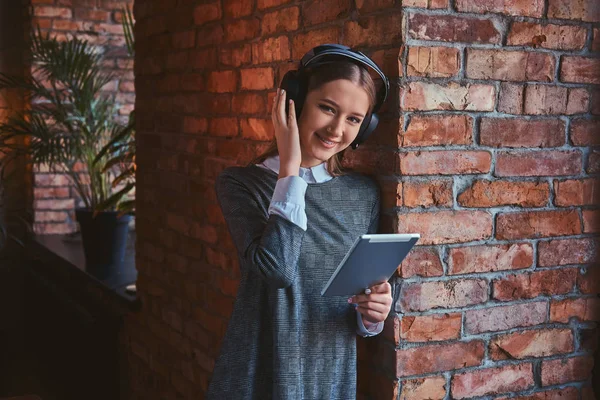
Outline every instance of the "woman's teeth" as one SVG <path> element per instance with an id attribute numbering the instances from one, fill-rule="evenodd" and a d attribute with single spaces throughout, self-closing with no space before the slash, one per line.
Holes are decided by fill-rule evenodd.
<path id="1" fill-rule="evenodd" d="M 328 146 L 332 146 L 336 143 L 326 140 L 319 135 L 317 134 L 316 136 L 324 143 L 328 145 Z"/>

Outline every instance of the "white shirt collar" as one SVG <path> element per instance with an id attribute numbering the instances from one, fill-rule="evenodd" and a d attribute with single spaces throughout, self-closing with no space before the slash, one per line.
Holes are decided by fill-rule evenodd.
<path id="1" fill-rule="evenodd" d="M 313 179 L 310 179 L 310 174 L 314 178 L 314 182 L 319 183 L 325 182 L 333 178 L 332 177 L 327 170 L 327 162 L 324 162 L 316 166 L 308 168 L 300 167 L 300 177 L 308 181 L 313 182 Z M 262 164 L 262 165 L 276 173 L 279 173 L 280 161 L 279 155 L 275 155 L 266 159 Z"/>

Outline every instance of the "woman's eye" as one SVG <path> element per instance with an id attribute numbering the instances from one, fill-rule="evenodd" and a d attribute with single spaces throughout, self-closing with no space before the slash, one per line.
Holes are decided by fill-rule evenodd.
<path id="1" fill-rule="evenodd" d="M 330 107 L 326 105 L 319 105 L 320 108 L 324 111 L 328 112 L 332 112 L 332 113 L 334 112 L 333 108 Z"/>
<path id="2" fill-rule="evenodd" d="M 355 117 L 350 117 L 349 120 L 354 123 L 357 124 L 361 122 L 361 120 Z"/>

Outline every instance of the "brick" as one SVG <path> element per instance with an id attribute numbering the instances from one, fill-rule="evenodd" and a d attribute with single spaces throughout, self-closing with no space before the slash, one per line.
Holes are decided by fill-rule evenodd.
<path id="1" fill-rule="evenodd" d="M 187 31 L 179 32 L 171 34 L 171 43 L 173 48 L 180 49 L 193 48 L 195 44 L 195 30 L 189 30 Z"/>
<path id="2" fill-rule="evenodd" d="M 414 348 L 396 351 L 397 364 L 396 371 L 396 376 L 399 377 L 442 371 L 446 371 L 473 366 L 480 365 L 483 359 L 484 353 L 484 347 L 483 342 L 475 340 L 468 342 L 461 342 L 439 345 L 430 345 Z"/>
<path id="3" fill-rule="evenodd" d="M 584 228 L 583 233 L 600 233 L 600 210 L 583 210 L 582 213 Z"/>
<path id="4" fill-rule="evenodd" d="M 591 148 L 590 154 L 589 152 L 587 163 L 586 172 L 590 174 L 596 174 L 600 173 L 600 151 L 592 149 Z"/>
<path id="5" fill-rule="evenodd" d="M 326 2 L 315 0 L 311 0 L 303 4 L 302 10 L 303 22 L 304 26 L 319 24 L 347 17 L 349 13 L 350 6 L 350 2 L 343 0 L 334 0 Z"/>
<path id="6" fill-rule="evenodd" d="M 241 89 L 250 90 L 259 90 L 270 89 L 274 87 L 274 76 L 273 69 L 268 67 L 264 68 L 258 68 L 242 69 L 240 70 L 241 76 Z"/>
<path id="7" fill-rule="evenodd" d="M 70 19 L 73 17 L 71 9 L 65 7 L 43 6 L 35 6 L 34 9 L 34 17 L 47 17 L 54 18 L 58 17 L 59 18 Z"/>
<path id="8" fill-rule="evenodd" d="M 587 30 L 584 26 L 548 24 L 543 25 L 530 22 L 519 22 L 515 21 L 511 25 L 507 40 L 507 45 L 540 47 L 544 48 L 562 50 L 581 50 L 585 45 Z"/>
<path id="9" fill-rule="evenodd" d="M 224 0 L 223 5 L 225 17 L 238 18 L 250 15 L 253 11 L 254 1 L 252 0 Z"/>
<path id="10" fill-rule="evenodd" d="M 492 232 L 492 219 L 489 213 L 482 211 L 435 211 L 437 212 L 401 214 L 397 216 L 397 228 L 396 232 L 413 232 L 421 234 L 420 244 L 425 245 L 429 244 L 458 243 L 486 239 L 490 237 Z"/>
<path id="11" fill-rule="evenodd" d="M 532 357 L 543 357 L 560 354 L 568 353 L 574 351 L 573 339 L 573 335 L 570 329 L 541 329 L 524 331 L 498 336 L 491 339 L 489 347 L 490 351 L 490 358 L 493 360 L 516 359 L 520 359 Z"/>
<path id="12" fill-rule="evenodd" d="M 568 115 L 587 113 L 590 106 L 590 95 L 589 91 L 585 88 L 570 88 L 568 94 L 567 107 L 565 113 Z"/>
<path id="13" fill-rule="evenodd" d="M 578 213 L 572 209 L 567 211 L 546 211 L 524 212 L 501 213 L 497 216 L 496 225 L 496 238 L 500 240 L 505 240 L 524 239 L 528 238 L 532 239 L 546 237 L 573 235 L 581 233 L 581 227 Z"/>
<path id="14" fill-rule="evenodd" d="M 517 365 L 509 365 L 497 368 L 490 368 L 477 370 L 456 375 L 452 378 L 451 389 L 451 394 L 452 398 L 459 399 L 470 397 L 477 397 L 485 395 L 490 395 L 508 392 L 516 392 L 528 389 L 534 386 L 533 370 L 531 362 Z"/>
<path id="15" fill-rule="evenodd" d="M 576 283 L 577 271 L 573 268 L 563 268 L 565 269 L 542 270 L 536 272 L 516 274 L 493 280 L 492 285 L 492 297 L 497 300 L 504 301 L 523 299 L 530 299 L 543 295 L 547 296 L 565 294 L 571 292 Z"/>
<path id="16" fill-rule="evenodd" d="M 222 12 L 220 4 L 222 2 L 216 1 L 216 2 L 204 4 L 199 5 L 194 8 L 193 17 L 194 15 L 194 25 L 200 25 L 204 24 L 207 22 L 219 20 L 222 18 Z"/>
<path id="17" fill-rule="evenodd" d="M 594 58 L 575 56 L 563 56 L 560 69 L 560 80 L 563 82 L 585 83 L 594 84 L 600 84 L 600 60 Z"/>
<path id="18" fill-rule="evenodd" d="M 592 238 L 571 238 L 569 239 L 558 239 L 547 241 L 543 241 L 538 244 L 538 265 L 542 267 L 558 266 L 563 265 L 591 263 L 595 261 L 595 257 L 599 248 L 599 242 Z"/>
<path id="19" fill-rule="evenodd" d="M 226 24 L 224 29 L 225 33 L 225 41 L 228 43 L 239 41 L 244 41 L 252 39 L 260 35 L 260 20 L 257 18 L 249 18 L 247 19 L 240 19 L 232 21 Z"/>
<path id="20" fill-rule="evenodd" d="M 208 127 L 208 122 L 206 118 L 194 117 L 187 116 L 184 118 L 183 129 L 183 133 L 191 133 L 206 134 Z"/>
<path id="21" fill-rule="evenodd" d="M 181 75 L 181 90 L 188 91 L 200 92 L 205 90 L 206 84 L 203 74 L 195 73 L 187 73 Z"/>
<path id="22" fill-rule="evenodd" d="M 566 388 L 552 390 L 535 392 L 530 395 L 520 396 L 514 397 L 510 397 L 510 400 L 569 400 L 578 399 L 579 394 L 577 387 L 564 387 Z M 497 400 L 509 400 L 509 397 L 498 397 Z"/>
<path id="23" fill-rule="evenodd" d="M 225 136 L 230 137 L 238 135 L 238 127 L 237 118 L 224 117 L 222 118 L 214 118 L 210 119 L 209 124 L 209 130 L 210 134 L 217 136 Z"/>
<path id="24" fill-rule="evenodd" d="M 403 193 L 404 205 L 407 207 L 422 207 L 426 208 L 434 206 L 437 207 L 451 207 L 453 203 L 452 180 L 429 180 L 425 182 L 421 182 L 405 181 L 403 185 Z"/>
<path id="25" fill-rule="evenodd" d="M 413 115 L 410 119 L 407 127 L 402 137 L 403 147 L 418 146 L 427 146 L 457 144 L 463 144 L 467 145 L 472 143 L 472 135 L 473 121 L 472 117 L 465 115 L 452 115 L 448 116 L 442 115 L 427 116 L 417 115 Z"/>
<path id="26" fill-rule="evenodd" d="M 237 93 L 233 96 L 232 101 L 232 112 L 236 114 L 260 114 L 266 112 L 266 105 L 265 101 L 264 96 L 251 92 L 249 93 Z"/>
<path id="27" fill-rule="evenodd" d="M 410 342 L 422 342 L 447 340 L 460 338 L 461 326 L 461 313 L 446 313 L 444 314 L 437 314 L 425 316 L 403 316 L 400 325 L 400 338 L 405 341 Z"/>
<path id="28" fill-rule="evenodd" d="M 558 181 L 554 180 L 555 201 L 555 205 L 560 206 L 571 206 L 594 205 L 600 203 L 600 179 L 589 179 Z"/>
<path id="29" fill-rule="evenodd" d="M 296 31 L 299 26 L 299 16 L 300 12 L 298 7 L 291 7 L 283 9 L 264 14 L 261 23 L 261 36 L 269 35 L 275 33 L 281 32 Z"/>
<path id="30" fill-rule="evenodd" d="M 600 52 L 600 28 L 594 28 L 593 30 L 593 34 L 592 51 L 595 52 Z"/>
<path id="31" fill-rule="evenodd" d="M 595 146 L 600 145 L 600 119 L 593 120 L 581 119 L 576 119 L 572 121 L 570 128 L 569 136 L 573 145 L 578 146 Z"/>
<path id="32" fill-rule="evenodd" d="M 252 47 L 249 43 L 235 47 L 231 48 L 223 48 L 219 49 L 219 62 L 227 66 L 238 67 L 251 62 L 252 52 Z"/>
<path id="33" fill-rule="evenodd" d="M 574 151 L 563 151 L 542 150 L 538 151 L 518 152 L 497 152 L 496 159 L 495 175 L 499 177 L 518 176 L 561 176 L 576 175 L 581 172 L 581 153 Z"/>
<path id="34" fill-rule="evenodd" d="M 226 71 L 214 71 L 208 74 L 206 87 L 209 92 L 222 93 L 233 92 L 236 90 L 237 82 L 237 76 L 236 71 L 232 70 Z"/>
<path id="35" fill-rule="evenodd" d="M 62 186 L 67 186 L 71 184 L 71 182 L 67 175 L 49 174 L 34 174 L 34 184 L 36 187 L 45 186 L 53 186 L 57 187 Z"/>
<path id="36" fill-rule="evenodd" d="M 78 31 L 83 30 L 93 30 L 93 25 L 91 22 L 81 21 L 64 20 L 60 19 L 55 19 L 52 23 L 52 29 L 55 30 Z M 122 35 L 122 30 L 121 33 Z"/>
<path id="37" fill-rule="evenodd" d="M 490 19 L 485 19 L 439 15 L 430 15 L 409 13 L 408 18 L 408 31 L 410 38 L 420 40 L 431 40 L 451 42 L 484 43 L 499 44 L 501 36 L 500 34 Z"/>
<path id="38" fill-rule="evenodd" d="M 34 201 L 34 208 L 36 211 L 45 210 L 64 210 L 73 209 L 75 205 L 75 199 L 61 199 L 39 200 L 39 199 Z"/>
<path id="39" fill-rule="evenodd" d="M 383 9 L 391 8 L 394 4 L 394 0 L 355 0 L 354 2 L 359 13 L 364 14 Z M 407 6 L 404 2 L 403 5 L 405 7 Z"/>
<path id="40" fill-rule="evenodd" d="M 363 17 L 359 18 L 358 21 L 346 21 L 344 24 L 344 32 L 345 44 L 352 47 L 359 46 L 374 46 L 391 45 L 399 42 L 402 38 L 402 13 L 398 12 L 387 12 L 387 13 L 375 16 Z"/>
<path id="41" fill-rule="evenodd" d="M 600 22 L 600 8 L 595 0 L 549 0 L 548 11 L 548 18 L 569 19 L 580 20 L 590 22 Z"/>
<path id="42" fill-rule="evenodd" d="M 316 43 L 339 43 L 339 37 L 340 33 L 338 27 L 328 27 L 322 29 L 312 30 L 302 34 L 297 34 L 293 35 L 292 44 L 292 59 L 299 59 L 307 52 L 314 47 Z"/>
<path id="43" fill-rule="evenodd" d="M 531 267 L 533 263 L 533 249 L 531 245 L 527 243 L 519 244 L 493 245 L 484 245 L 453 248 L 449 249 L 448 264 L 448 275 L 488 272 L 522 269 Z"/>
<path id="44" fill-rule="evenodd" d="M 476 49 L 472 49 L 468 48 L 466 55 L 466 77 L 474 79 L 488 79 L 507 81 L 534 81 L 551 82 L 554 76 L 555 62 L 554 58 L 551 54 L 534 52 Z"/>
<path id="45" fill-rule="evenodd" d="M 252 44 L 252 60 L 253 64 L 270 63 L 276 61 L 283 61 L 290 58 L 290 48 L 288 38 L 284 36 L 273 38 L 268 38 L 259 42 Z"/>
<path id="46" fill-rule="evenodd" d="M 448 0 L 403 0 L 402 5 L 404 7 L 426 8 L 429 9 L 448 9 Z"/>
<path id="47" fill-rule="evenodd" d="M 76 8 L 75 11 L 75 18 L 77 19 L 91 21 L 109 22 L 110 20 L 111 13 L 108 11 L 94 9 Z"/>
<path id="48" fill-rule="evenodd" d="M 491 165 L 491 154 L 486 151 L 464 151 L 446 150 L 444 151 L 432 151 L 408 152 L 400 154 L 400 171 L 402 175 L 435 175 L 439 174 L 443 175 L 487 173 L 490 169 Z"/>
<path id="49" fill-rule="evenodd" d="M 410 76 L 433 77 L 451 77 L 457 75 L 460 68 L 460 57 L 458 48 L 448 47 L 423 47 L 411 46 L 408 51 L 407 74 Z"/>
<path id="50" fill-rule="evenodd" d="M 291 0 L 257 0 L 257 9 L 262 10 L 268 8 L 274 7 L 285 4 L 289 3 Z"/>
<path id="51" fill-rule="evenodd" d="M 524 106 L 523 102 L 524 90 L 524 86 L 510 83 L 502 82 L 501 85 L 499 98 L 498 103 L 498 111 L 505 113 L 512 114 L 523 114 L 523 110 Z"/>
<path id="52" fill-rule="evenodd" d="M 547 119 L 535 120 L 512 118 L 482 118 L 480 125 L 480 144 L 485 146 L 498 147 L 558 147 L 565 145 L 565 122 L 559 119 Z"/>
<path id="53" fill-rule="evenodd" d="M 44 222 L 68 222 L 69 216 L 67 212 L 43 211 L 35 211 L 34 221 L 35 223 Z"/>
<path id="54" fill-rule="evenodd" d="M 473 185 L 458 195 L 457 202 L 464 207 L 491 207 L 507 205 L 525 207 L 542 207 L 548 204 L 550 191 L 548 183 L 528 182 L 496 181 L 476 180 Z"/>
<path id="55" fill-rule="evenodd" d="M 68 187 L 43 188 L 38 187 L 34 187 L 34 198 L 37 199 L 63 198 L 69 197 L 70 193 Z"/>
<path id="56" fill-rule="evenodd" d="M 274 130 L 272 122 L 270 119 L 264 119 L 251 118 L 247 119 L 240 119 L 241 131 L 242 137 L 246 139 L 256 140 L 263 141 L 269 141 L 274 139 Z"/>
<path id="57" fill-rule="evenodd" d="M 479 13 L 483 14 L 492 13 L 498 13 L 517 16 L 525 16 L 541 18 L 543 14 L 544 4 L 544 0 L 536 0 L 530 1 L 520 0 L 508 2 L 504 0 L 486 0 L 474 2 L 467 0 L 456 0 L 456 9 L 460 12 Z"/>
<path id="58" fill-rule="evenodd" d="M 580 270 L 577 279 L 577 285 L 580 291 L 585 294 L 600 294 L 600 268 L 596 266 Z M 594 258 L 595 263 L 598 264 L 598 253 L 596 253 Z"/>
<path id="59" fill-rule="evenodd" d="M 533 84 L 525 86 L 525 95 L 524 110 L 525 114 L 539 115 L 552 114 L 562 114 L 566 113 L 568 96 L 568 89 L 564 87 L 545 85 L 540 85 Z"/>
<path id="60" fill-rule="evenodd" d="M 462 85 L 452 82 L 442 85 L 424 82 L 410 82 L 407 87 L 401 89 L 401 109 L 406 111 L 419 110 L 427 111 L 430 110 L 458 110 L 481 111 L 492 111 L 494 108 L 496 95 L 494 86 L 479 84 L 470 84 Z"/>
<path id="61" fill-rule="evenodd" d="M 225 34 L 222 25 L 218 24 L 211 24 L 204 27 L 198 28 L 196 42 L 196 47 L 209 46 L 213 46 L 218 44 L 223 43 Z M 195 64 L 195 68 L 199 68 L 199 65 Z M 195 54 L 198 55 L 198 53 Z M 198 60 L 198 58 L 195 59 Z"/>
<path id="62" fill-rule="evenodd" d="M 483 303 L 487 301 L 487 290 L 488 286 L 486 281 L 482 279 L 455 279 L 455 280 L 439 282 L 437 281 L 428 281 L 420 283 L 407 283 L 403 281 L 399 301 L 403 312 L 424 311 L 440 308 L 454 308 Z"/>
<path id="63" fill-rule="evenodd" d="M 490 307 L 483 309 L 465 311 L 465 332 L 471 334 L 478 334 L 486 332 L 499 331 L 512 329 L 518 327 L 526 327 L 538 325 L 546 322 L 546 318 L 548 306 L 546 302 L 536 302 L 534 303 L 528 303 L 497 307 Z"/>
<path id="64" fill-rule="evenodd" d="M 582 321 L 600 321 L 600 299 L 596 298 L 578 298 L 574 299 L 553 300 L 550 305 L 550 322 L 554 322 L 569 323 L 569 318 L 576 318 Z"/>
<path id="65" fill-rule="evenodd" d="M 446 390 L 446 378 L 438 376 L 436 377 L 432 377 L 420 379 L 408 380 L 402 382 L 402 389 L 400 399 L 405 400 L 420 400 L 424 399 L 435 400 L 442 400 L 445 398 Z"/>
<path id="66" fill-rule="evenodd" d="M 402 262 L 397 271 L 398 275 L 403 278 L 409 278 L 414 276 L 429 277 L 443 275 L 443 269 L 438 252 L 438 250 L 434 247 L 425 248 L 420 246 L 413 249 Z"/>
<path id="67" fill-rule="evenodd" d="M 543 360 L 541 366 L 541 381 L 543 386 L 547 386 L 556 385 L 573 381 L 581 381 L 586 380 L 591 377 L 591 372 L 594 365 L 594 358 L 590 355 L 573 357 L 565 359 L 547 360 Z"/>

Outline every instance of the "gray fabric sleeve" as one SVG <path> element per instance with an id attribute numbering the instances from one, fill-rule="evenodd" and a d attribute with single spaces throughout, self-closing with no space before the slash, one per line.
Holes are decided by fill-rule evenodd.
<path id="1" fill-rule="evenodd" d="M 371 213 L 371 217 L 369 226 L 367 234 L 377 233 L 379 227 L 380 211 L 381 204 L 380 195 L 380 190 L 377 185 L 377 192 Z"/>
<path id="2" fill-rule="evenodd" d="M 256 199 L 247 186 L 229 174 L 223 173 L 218 176 L 215 186 L 218 200 L 235 246 L 239 255 L 241 268 L 248 268 L 251 272 L 259 275 L 268 285 L 278 288 L 285 288 L 291 285 L 296 279 L 301 246 L 305 232 L 301 227 L 276 214 L 270 215 L 261 209 Z"/>

